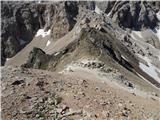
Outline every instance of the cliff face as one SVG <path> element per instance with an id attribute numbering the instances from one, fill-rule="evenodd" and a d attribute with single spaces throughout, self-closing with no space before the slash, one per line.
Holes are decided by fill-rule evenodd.
<path id="1" fill-rule="evenodd" d="M 4 62 L 2 59 L 2 64 L 4 64 L 5 60 L 5 58 L 10 58 L 12 57 L 18 52 L 28 43 L 31 41 L 36 32 L 39 28 L 38 16 L 38 12 L 35 4 L 28 3 L 22 2 L 0 2 L 2 3 L 1 6 L 2 6 L 1 11 L 2 28 L 1 35 L 1 41 L 2 45 L 1 49 L 2 57 L 4 60 Z"/>
<path id="2" fill-rule="evenodd" d="M 76 16 L 82 13 L 84 9 L 88 9 L 92 11 L 99 11 L 99 12 L 107 15 L 123 29 L 129 28 L 135 30 L 142 30 L 148 28 L 152 29 L 156 27 L 159 19 L 157 18 L 156 14 L 160 8 L 159 2 L 147 2 L 143 1 L 143 2 L 139 1 L 133 2 L 110 2 L 112 1 L 104 2 L 61 2 L 56 3 L 52 2 L 22 2 L 2 2 L 2 32 L 1 36 L 2 40 L 2 47 L 1 51 L 2 55 L 2 65 L 4 65 L 6 58 L 11 58 L 27 44 L 32 40 L 38 29 L 43 28 L 43 26 L 45 30 L 51 29 L 51 35 L 54 40 L 56 40 L 62 37 L 68 33 L 72 29 L 76 23 Z M 79 11 L 80 7 L 84 7 L 83 9 Z"/>
<path id="3" fill-rule="evenodd" d="M 153 119 L 158 120 L 160 111 L 158 104 L 160 96 L 160 6 L 160 1 L 142 1 L 62 1 L 58 2 L 46 1 L 31 1 L 27 2 L 21 1 L 16 2 L 12 1 L 2 1 L 1 4 L 1 56 L 2 78 L 2 118 L 7 120 L 14 119 L 66 119 L 84 119 L 88 120 L 96 119 L 100 120 L 107 119 Z"/>
<path id="4" fill-rule="evenodd" d="M 0 64 L 4 65 L 6 58 L 10 58 L 12 57 L 18 52 L 27 44 L 32 40 L 38 30 L 39 29 L 44 28 L 46 32 L 49 29 L 53 30 L 52 31 L 52 35 L 51 35 L 55 40 L 63 36 L 71 30 L 74 26 L 76 22 L 75 18 L 78 13 L 78 9 L 77 4 L 76 2 L 71 2 L 49 3 L 28 2 L 24 2 L 18 1 L 20 2 L 1 2 L 2 4 L 2 10 L 1 8 L 2 16 L 2 32 L 1 36 L 2 40 L 2 47 L 1 51 L 2 55 L 2 63 Z"/>
<path id="5" fill-rule="evenodd" d="M 105 9 L 105 13 L 108 13 L 111 18 L 116 22 L 117 22 L 119 26 L 125 29 L 126 28 L 130 28 L 136 30 L 141 30 L 147 28 L 152 28 L 152 29 L 157 26 L 158 22 L 158 20 L 156 16 L 156 14 L 159 10 L 160 8 L 160 4 L 159 2 L 155 2 L 137 1 L 125 1 L 123 2 L 107 2 L 107 7 Z M 101 7 L 101 5 L 98 6 Z"/>
<path id="6" fill-rule="evenodd" d="M 27 67 L 40 68 L 49 70 L 60 71 L 64 69 L 66 65 L 67 65 L 82 58 L 97 58 L 98 56 L 99 61 L 108 61 L 112 64 L 116 63 L 115 67 L 119 68 L 124 67 L 127 71 L 131 71 L 132 73 L 139 74 L 156 86 L 159 87 L 160 62 L 159 59 L 160 52 L 159 22 L 159 10 L 160 6 L 159 2 L 132 1 L 118 1 L 90 2 L 84 1 L 82 2 L 66 1 L 64 2 L 2 2 L 2 50 L 1 48 L 2 54 L 2 65 L 4 65 L 6 61 L 7 65 L 23 65 Z M 24 56 L 25 60 L 18 63 L 15 62 L 20 59 Z M 42 49 L 35 48 L 33 47 L 39 47 Z M 153 71 L 150 73 L 150 68 Z M 12 58 L 8 60 L 5 58 Z M 105 64 L 109 66 L 107 62 Z"/>

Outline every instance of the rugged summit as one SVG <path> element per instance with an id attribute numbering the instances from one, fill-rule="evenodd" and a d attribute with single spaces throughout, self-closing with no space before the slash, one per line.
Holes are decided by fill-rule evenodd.
<path id="1" fill-rule="evenodd" d="M 33 4 L 29 3 L 24 4 L 23 2 L 1 2 L 2 10 L 1 8 L 2 23 L 2 27 L 1 36 L 2 44 L 1 51 L 2 55 L 1 55 L 4 60 L 0 61 L 2 62 L 1 64 L 3 65 L 5 61 L 5 58 L 10 58 L 12 57 L 29 42 L 31 41 L 36 32 L 39 28 L 38 19 L 37 13 L 38 15 L 38 13 L 35 7 L 34 2 Z"/>
<path id="2" fill-rule="evenodd" d="M 32 41 L 23 50 L 16 55 L 15 54 L 27 44 L 21 46 L 20 43 L 21 38 L 16 38 L 17 32 L 11 36 L 9 34 L 5 40 L 3 36 L 6 34 L 2 32 L 2 53 L 2 62 L 4 63 L 3 59 L 8 56 L 9 57 L 16 56 L 7 61 L 6 65 L 16 65 L 37 68 L 41 68 L 50 70 L 63 70 L 65 66 L 73 61 L 76 61 L 82 58 L 97 58 L 100 54 L 99 61 L 105 61 L 109 59 L 114 62 L 114 61 L 128 70 L 140 75 L 147 79 L 156 86 L 160 87 L 159 80 L 159 73 L 160 64 L 159 57 L 160 53 L 159 50 L 160 46 L 159 35 L 159 2 L 149 2 L 141 1 L 131 2 L 127 1 L 121 2 L 96 2 L 76 2 L 68 1 L 64 2 L 21 2 L 12 5 L 11 2 L 2 2 L 2 10 L 8 6 L 12 7 L 9 9 L 14 9 L 14 14 L 10 14 L 6 16 L 7 10 L 2 13 L 2 18 L 13 17 L 15 20 L 14 25 L 18 25 L 20 27 L 14 27 L 23 33 L 22 37 L 28 36 L 25 41 Z M 152 66 L 154 74 L 148 73 Z M 44 43 L 38 42 L 40 38 Z M 35 47 L 40 48 L 39 50 L 35 50 Z M 3 24 L 1 28 L 5 30 Z M 24 32 L 20 30 L 24 27 Z M 142 30 L 140 31 L 134 31 L 136 30 Z"/>
<path id="3" fill-rule="evenodd" d="M 123 89 L 127 93 L 132 93 L 136 98 L 141 97 L 146 100 L 146 97 L 155 101 L 152 105 L 154 106 L 159 100 L 160 80 L 160 2 L 138 1 L 66 1 L 54 2 L 50 1 L 14 2 L 8 2 L 2 1 L 2 13 L 1 56 L 1 65 L 4 65 L 3 71 L 7 71 L 11 70 L 8 75 L 12 75 L 12 69 L 21 69 L 20 72 L 22 73 L 27 72 L 22 75 L 30 75 L 29 70 L 35 72 L 35 75 L 31 75 L 31 78 L 34 79 L 40 71 L 35 69 L 42 69 L 51 74 L 59 75 L 70 76 L 68 77 L 78 78 L 81 80 L 102 81 L 113 88 Z M 45 116 L 45 111 L 40 112 L 40 108 L 38 106 L 36 110 L 33 106 L 32 112 L 26 117 L 38 119 L 42 118 L 46 119 L 51 117 L 50 111 L 47 111 Z M 136 117 L 128 114 L 132 113 L 126 110 L 121 111 L 123 115 L 128 119 L 131 117 L 135 119 L 157 119 L 159 110 L 155 109 L 155 114 L 150 114 L 146 117 Z M 63 113 L 57 111 L 62 107 L 56 104 L 54 110 L 54 117 L 60 119 L 66 116 L 68 117 L 73 115 L 74 113 L 66 111 Z M 39 82 L 34 87 L 38 86 L 43 92 L 48 83 L 52 82 L 47 73 L 46 78 L 48 82 L 45 84 L 45 76 L 43 80 L 36 78 Z M 12 85 L 16 90 L 15 86 L 27 86 L 23 93 L 29 89 L 28 84 L 22 83 L 26 80 L 18 80 L 12 83 Z M 55 96 L 46 94 L 47 98 L 44 100 L 47 104 L 46 105 L 33 99 L 38 104 L 43 105 L 45 110 L 49 108 L 48 99 L 52 98 L 56 100 Z M 114 108 L 112 112 L 107 113 L 108 118 L 122 119 L 123 117 L 111 113 L 118 110 Z M 63 90 L 59 91 L 59 87 L 57 85 L 55 91 L 63 97 Z M 75 87 L 70 86 L 65 90 L 75 89 Z M 86 119 L 88 118 L 92 119 L 94 117 L 87 115 Z M 84 115 L 81 110 L 77 115 Z M 47 90 L 52 89 L 53 86 L 48 86 Z M 8 88 L 3 90 L 7 93 Z M 31 98 L 26 97 L 25 99 L 30 100 Z M 83 99 L 82 97 L 78 98 L 74 97 L 76 99 Z M 6 80 L 10 80 L 5 75 Z M 21 74 L 19 72 L 13 75 Z M 79 96 L 85 96 L 83 93 Z M 4 96 L 3 100 L 7 100 Z M 17 117 L 20 115 L 18 111 Z M 97 116 L 96 118 L 103 119 Z M 14 95 L 16 95 L 13 90 Z"/>
<path id="4" fill-rule="evenodd" d="M 2 47 L 1 51 L 2 55 L 2 63 L 0 64 L 4 65 L 6 58 L 10 58 L 12 57 L 27 44 L 32 40 L 38 29 L 43 28 L 43 26 L 45 30 L 51 29 L 52 31 L 52 36 L 55 40 L 63 36 L 71 30 L 76 22 L 75 18 L 78 13 L 78 8 L 76 4 L 76 2 L 69 2 L 63 3 L 65 2 L 55 3 L 46 3 L 28 2 L 21 2 L 21 1 L 14 3 L 16 2 L 3 2 L 2 0 L 2 10 L 1 8 L 2 14 L 2 32 L 1 36 L 2 40 Z"/>
<path id="5" fill-rule="evenodd" d="M 140 30 L 146 28 L 150 28 L 152 29 L 157 26 L 158 22 L 158 20 L 156 16 L 156 14 L 160 8 L 160 6 L 159 2 L 154 2 L 138 1 L 132 2 L 134 1 L 125 1 L 123 2 L 109 2 L 108 4 L 113 7 L 109 8 L 107 7 L 105 12 L 108 13 L 111 18 L 119 24 L 119 26 L 125 29 L 126 28 L 130 28 L 136 30 Z"/>
<path id="6" fill-rule="evenodd" d="M 127 1 L 121 2 L 109 2 L 75 2 L 67 1 L 65 2 L 20 2 L 13 4 L 10 2 L 2 2 L 2 10 L 5 9 L 2 13 L 2 62 L 4 65 L 5 58 L 9 58 L 12 57 L 16 60 L 18 56 L 22 56 L 21 52 L 14 56 L 18 52 L 28 43 L 32 40 L 37 39 L 38 43 L 39 36 L 44 33 L 41 37 L 45 39 L 48 34 L 50 34 L 46 46 L 38 44 L 34 46 L 31 42 L 32 46 L 27 51 L 27 47 L 22 50 L 27 52 L 25 60 L 29 54 L 29 51 L 34 47 L 40 47 L 48 56 L 52 56 L 49 61 L 47 56 L 45 61 L 45 56 L 36 58 L 39 60 L 37 61 L 34 55 L 39 56 L 39 52 L 33 53 L 36 51 L 32 51 L 28 61 L 26 60 L 22 63 L 32 64 L 30 62 L 34 63 L 42 60 L 39 59 L 44 59 L 45 63 L 48 63 L 45 66 L 46 69 L 55 69 L 56 65 L 50 65 L 56 61 L 60 64 L 61 62 L 61 58 L 66 58 L 66 53 L 70 52 L 70 54 L 75 51 L 80 51 L 74 54 L 73 58 L 78 60 L 81 56 L 76 54 L 86 53 L 90 52 L 90 56 L 95 57 L 101 52 L 107 54 L 112 57 L 113 61 L 115 60 L 124 67 L 131 67 L 139 74 L 148 79 L 159 79 L 159 50 L 160 46 L 159 37 L 159 31 L 158 27 L 159 21 L 159 2 L 149 2 L 141 1 L 131 2 Z M 154 73 L 158 75 L 146 75 L 144 68 L 140 67 L 141 63 L 145 65 L 146 59 L 150 59 L 152 65 L 153 63 L 155 67 Z M 85 43 L 81 45 L 79 41 L 83 41 L 83 30 L 86 29 L 85 39 Z M 64 51 L 64 53 L 59 55 L 55 59 L 54 54 L 58 54 L 57 52 Z M 36 67 L 33 64 L 29 67 L 39 68 L 42 65 L 35 65 Z M 68 64 L 68 60 L 64 60 L 63 65 Z M 80 47 L 78 46 L 82 46 L 82 49 L 75 50 Z M 88 42 L 87 39 L 91 39 L 92 42 Z M 155 84 L 157 84 L 153 80 L 149 80 Z M 20 61 L 18 65 L 23 65 Z M 142 30 L 141 32 L 134 30 Z M 100 36 L 96 36 L 97 34 L 101 34 Z M 141 57 L 149 57 L 145 59 Z M 93 34 L 89 31 L 94 31 Z M 8 29 L 11 32 L 7 32 Z M 14 60 L 8 60 L 12 62 Z M 95 45 L 93 49 L 93 44 Z M 87 46 L 85 50 L 85 46 Z M 95 55 L 92 53 L 96 53 Z"/>
<path id="7" fill-rule="evenodd" d="M 56 40 L 62 37 L 68 33 L 72 29 L 76 23 L 76 19 L 77 15 L 81 14 L 82 12 L 79 8 L 83 7 L 90 10 L 108 15 L 115 22 L 123 29 L 129 28 L 135 30 L 140 30 L 148 28 L 152 29 L 156 27 L 158 23 L 159 19 L 156 14 L 160 8 L 159 2 L 151 2 L 139 1 L 131 2 L 127 1 L 123 2 L 114 2 L 109 1 L 103 2 L 74 2 L 69 1 L 63 2 L 39 2 L 41 3 L 35 2 L 22 2 L 2 2 L 2 32 L 1 36 L 2 40 L 2 65 L 4 65 L 5 59 L 13 57 L 13 56 L 27 44 L 31 41 L 35 34 L 36 34 L 37 30 L 44 27 L 45 30 L 51 29 L 51 35 L 54 40 Z M 13 44 L 13 46 L 9 44 Z"/>

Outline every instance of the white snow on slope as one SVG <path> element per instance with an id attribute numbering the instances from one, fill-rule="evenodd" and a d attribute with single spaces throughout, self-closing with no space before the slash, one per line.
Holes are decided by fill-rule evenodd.
<path id="1" fill-rule="evenodd" d="M 81 31 L 81 28 L 78 24 L 75 28 L 73 38 L 76 38 L 77 36 Z"/>
<path id="2" fill-rule="evenodd" d="M 49 30 L 45 32 L 44 29 L 39 29 L 36 34 L 36 38 L 37 37 L 41 35 L 43 37 L 44 37 L 50 34 L 51 30 L 49 28 Z"/>
<path id="3" fill-rule="evenodd" d="M 122 58 L 127 61 L 128 61 L 122 54 L 121 57 Z"/>
<path id="4" fill-rule="evenodd" d="M 160 28 L 155 28 L 155 31 L 154 33 L 158 38 L 160 42 Z"/>
<path id="5" fill-rule="evenodd" d="M 135 39 L 139 40 L 140 39 L 138 38 L 143 39 L 145 40 L 145 36 L 146 37 L 145 35 L 146 34 L 144 31 L 132 31 L 131 36 L 134 40 Z M 159 40 L 160 42 L 160 26 L 155 27 L 157 28 L 145 30 L 150 32 L 147 33 L 149 37 L 150 34 L 150 36 L 154 36 L 153 35 L 157 37 Z M 145 33 L 145 34 L 144 34 L 144 33 Z"/>
<path id="6" fill-rule="evenodd" d="M 106 15 L 109 17 L 110 17 L 111 13 L 111 11 Z"/>
<path id="7" fill-rule="evenodd" d="M 6 58 L 6 61 L 9 61 L 10 59 L 11 58 Z"/>
<path id="8" fill-rule="evenodd" d="M 133 34 L 132 35 L 133 38 L 136 39 L 134 36 L 135 35 L 139 37 L 139 38 L 143 38 L 142 33 L 141 31 L 132 31 Z"/>
<path id="9" fill-rule="evenodd" d="M 157 18 L 160 22 L 160 11 L 156 13 Z"/>
<path id="10" fill-rule="evenodd" d="M 46 46 L 48 46 L 51 42 L 52 41 L 48 40 Z"/>
<path id="11" fill-rule="evenodd" d="M 149 59 L 145 57 L 142 58 L 147 62 L 148 65 L 146 65 L 140 62 L 139 65 L 140 68 L 146 73 L 153 78 L 158 82 L 160 83 L 160 76 L 159 78 L 158 73 L 160 73 L 160 69 L 159 69 L 152 64 L 151 65 L 150 59 Z"/>
<path id="12" fill-rule="evenodd" d="M 159 78 L 158 74 L 156 70 L 157 70 L 156 67 L 151 64 L 148 66 L 144 65 L 146 64 L 140 63 L 139 62 L 139 66 L 143 71 L 156 80 L 160 83 L 160 76 Z"/>
<path id="13" fill-rule="evenodd" d="M 102 12 L 98 7 L 98 6 L 95 7 L 95 11 L 97 14 L 101 14 Z"/>
<path id="14" fill-rule="evenodd" d="M 61 53 L 59 52 L 57 52 L 53 55 L 56 56 Z"/>
<path id="15" fill-rule="evenodd" d="M 38 2 L 40 5 L 41 1 L 41 0 L 39 0 Z"/>

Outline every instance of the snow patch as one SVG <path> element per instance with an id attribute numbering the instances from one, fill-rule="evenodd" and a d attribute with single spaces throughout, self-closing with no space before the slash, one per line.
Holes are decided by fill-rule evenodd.
<path id="1" fill-rule="evenodd" d="M 36 34 L 36 38 L 37 37 L 41 35 L 43 37 L 44 37 L 50 34 L 51 30 L 49 28 L 49 30 L 45 32 L 44 29 L 39 29 Z"/>
<path id="2" fill-rule="evenodd" d="M 128 61 L 122 54 L 121 57 L 122 58 L 127 61 Z"/>
<path id="3" fill-rule="evenodd" d="M 138 40 L 137 39 L 132 33 L 131 36 L 134 40 Z"/>
<path id="4" fill-rule="evenodd" d="M 111 13 L 111 11 L 106 15 L 109 17 L 110 17 Z"/>
<path id="5" fill-rule="evenodd" d="M 160 42 L 160 28 L 155 28 L 154 33 L 158 38 Z"/>
<path id="6" fill-rule="evenodd" d="M 6 61 L 9 61 L 10 59 L 11 58 L 6 58 Z"/>
<path id="7" fill-rule="evenodd" d="M 53 55 L 56 56 L 61 53 L 59 52 L 57 52 Z"/>
<path id="8" fill-rule="evenodd" d="M 101 14 L 102 12 L 98 7 L 98 6 L 95 7 L 95 11 L 97 14 Z"/>
<path id="9" fill-rule="evenodd" d="M 132 33 L 132 37 L 135 38 L 133 34 L 134 34 L 138 36 L 139 38 L 143 38 L 142 33 L 141 31 L 132 31 L 133 35 Z"/>
<path id="10" fill-rule="evenodd" d="M 144 39 L 143 34 L 143 32 L 139 31 L 132 31 L 131 37 L 134 39 L 139 39 L 137 37 Z M 151 32 L 152 32 L 153 35 L 154 33 L 155 37 L 156 35 L 159 40 L 160 42 L 160 27 L 155 27 L 157 28 L 150 30 L 152 29 L 147 29 Z"/>
<path id="11" fill-rule="evenodd" d="M 41 1 L 41 0 L 39 0 L 38 2 L 40 5 Z"/>
<path id="12" fill-rule="evenodd" d="M 79 26 L 76 26 L 74 34 L 77 35 L 80 33 L 81 29 Z"/>
<path id="13" fill-rule="evenodd" d="M 50 45 L 51 41 L 49 40 L 48 39 L 46 46 Z"/>
<path id="14" fill-rule="evenodd" d="M 157 18 L 160 22 L 160 11 L 156 13 Z"/>
<path id="15" fill-rule="evenodd" d="M 159 77 L 157 72 L 157 68 L 151 64 L 148 64 L 148 66 L 142 63 L 139 63 L 139 66 L 143 71 L 156 80 L 160 83 L 160 77 Z"/>
<path id="16" fill-rule="evenodd" d="M 146 57 L 143 57 L 143 58 L 147 63 L 149 65 L 146 65 L 140 62 L 139 65 L 140 68 L 146 73 L 153 78 L 158 82 L 160 83 L 160 76 L 159 78 L 158 73 L 160 73 L 160 69 L 156 67 L 152 64 L 151 65 L 151 60 Z"/>

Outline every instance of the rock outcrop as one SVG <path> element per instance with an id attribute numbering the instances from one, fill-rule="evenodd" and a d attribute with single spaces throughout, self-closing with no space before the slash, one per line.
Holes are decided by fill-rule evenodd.
<path id="1" fill-rule="evenodd" d="M 78 9 L 77 4 L 76 2 L 71 2 L 67 1 L 67 2 L 54 3 L 49 3 L 49 4 L 44 2 L 40 3 L 36 2 L 20 2 L 22 1 L 16 2 L 4 2 L 6 1 L 2 2 L 2 32 L 1 36 L 2 42 L 1 42 L 3 46 L 1 48 L 2 57 L 2 61 L 1 65 L 4 65 L 5 61 L 6 58 L 10 58 L 12 57 L 27 44 L 31 41 L 36 33 L 40 28 L 42 29 L 44 28 L 46 30 L 51 29 L 52 33 L 51 37 L 55 40 L 62 37 L 70 31 L 74 26 L 76 22 L 75 18 L 78 13 Z M 12 43 L 17 43 L 15 47 L 14 44 L 11 46 L 6 44 L 10 44 L 6 41 L 10 41 L 10 38 L 12 38 Z"/>
<path id="2" fill-rule="evenodd" d="M 141 32 L 136 30 L 141 30 L 145 31 L 145 29 L 151 30 L 156 27 L 159 21 L 157 14 L 159 6 L 159 2 L 151 2 L 139 1 L 131 2 L 127 1 L 119 2 L 121 1 L 105 2 L 90 2 L 86 1 L 82 2 L 65 1 L 65 2 L 43 2 L 38 3 L 36 2 L 32 2 L 28 3 L 20 2 L 16 4 L 10 5 L 11 3 L 4 5 L 4 9 L 8 5 L 16 7 L 13 15 L 11 15 L 13 19 L 8 20 L 7 22 L 3 21 L 2 24 L 2 28 L 4 32 L 2 32 L 2 44 L 4 45 L 1 50 L 2 50 L 2 63 L 4 64 L 6 58 L 14 56 L 24 46 L 22 43 L 31 41 L 29 39 L 34 36 L 39 28 L 45 30 L 51 30 L 49 38 L 46 38 L 47 42 L 45 48 L 41 48 L 44 50 L 37 49 L 32 51 L 26 64 L 27 67 L 40 68 L 56 71 L 62 70 L 64 66 L 68 64 L 72 61 L 77 60 L 83 57 L 96 57 L 100 59 L 100 61 L 111 61 L 112 64 L 116 63 L 114 67 L 118 66 L 118 67 L 122 66 L 128 70 L 136 74 L 139 73 L 151 82 L 160 86 L 151 78 L 155 77 L 150 75 L 144 71 L 140 67 L 141 62 L 147 65 L 147 60 L 141 57 L 148 57 L 154 66 L 159 67 L 159 48 L 158 31 L 154 32 L 153 30 L 151 33 L 152 35 L 147 36 Z M 6 9 L 2 14 L 4 19 L 8 17 L 11 18 L 9 13 L 5 16 L 5 14 L 10 11 Z M 157 75 L 160 72 L 155 71 Z M 16 6 L 20 3 L 20 7 Z M 10 29 L 10 32 L 5 32 Z M 4 25 L 9 23 L 9 25 Z M 44 60 L 42 59 L 44 56 Z"/>
<path id="3" fill-rule="evenodd" d="M 106 6 L 105 11 L 104 9 L 104 7 L 103 2 L 98 4 L 98 8 L 99 6 L 100 10 L 102 6 L 102 10 L 106 13 L 109 14 L 109 15 L 113 20 L 114 21 L 118 23 L 120 27 L 125 28 L 123 29 L 128 28 L 136 30 L 141 30 L 146 28 L 150 28 L 152 29 L 157 26 L 158 20 L 156 14 L 160 8 L 160 5 L 158 1 L 156 2 L 137 1 L 133 2 L 134 1 L 127 1 L 119 2 L 121 1 L 116 2 L 112 2 L 108 1 L 106 4 Z"/>
<path id="4" fill-rule="evenodd" d="M 52 32 L 51 38 L 52 37 L 54 41 L 62 37 L 67 34 L 71 29 L 72 31 L 72 29 L 76 23 L 76 17 L 78 13 L 78 7 L 76 2 L 72 1 L 68 1 L 64 2 L 58 3 L 54 5 L 54 13 L 52 24 L 51 30 Z"/>
<path id="5" fill-rule="evenodd" d="M 2 67 L 2 117 L 5 119 L 69 119 L 82 119 L 97 119 L 159 119 L 159 112 L 157 104 L 160 95 L 159 91 L 160 87 L 160 35 L 160 2 L 138 1 L 61 1 L 57 2 L 53 1 L 43 1 L 16 1 L 2 1 L 2 16 L 1 55 L 1 65 L 6 65 Z M 81 110 L 72 111 L 77 108 Z M 133 104 L 130 100 L 136 101 Z M 149 108 L 146 104 L 150 104 Z M 60 95 L 61 97 L 55 96 Z"/>
<path id="6" fill-rule="evenodd" d="M 117 61 L 125 67 L 131 70 L 132 70 L 132 65 L 136 65 L 138 64 L 138 60 L 137 59 L 123 44 L 119 42 L 116 38 L 109 34 L 101 32 L 93 28 L 88 28 L 83 28 L 81 31 L 79 39 L 71 43 L 62 50 L 57 53 L 50 55 L 50 60 L 48 60 L 49 57 L 41 50 L 37 48 L 34 48 L 29 57 L 29 59 L 27 63 L 28 65 L 26 66 L 36 68 L 40 68 L 40 65 L 37 66 L 39 67 L 33 67 L 36 65 L 40 63 L 46 64 L 44 63 L 48 62 L 46 69 L 55 70 L 61 70 L 63 69 L 65 65 L 69 64 L 71 59 L 73 60 L 77 60 L 81 58 L 82 57 L 93 57 L 98 58 L 106 63 L 107 59 L 112 59 L 114 63 L 115 62 Z M 125 56 L 125 58 L 129 61 L 127 61 L 121 56 Z M 44 61 L 42 62 L 41 63 L 41 58 Z M 69 56 L 68 55 L 68 54 L 73 54 Z"/>
<path id="7" fill-rule="evenodd" d="M 23 66 L 28 68 L 32 68 L 41 69 L 39 68 L 43 69 L 46 69 L 47 63 L 49 60 L 50 55 L 49 57 L 49 55 L 45 54 L 45 52 L 38 48 L 33 48 L 33 49 L 30 53 L 27 63 L 24 65 Z"/>
<path id="8" fill-rule="evenodd" d="M 99 1 L 95 2 L 87 2 L 84 4 L 88 7 L 85 7 L 91 10 L 96 10 L 100 11 L 105 14 L 109 14 L 107 15 L 112 18 L 112 20 L 116 22 L 120 27 L 124 29 L 129 28 L 135 30 L 140 30 L 144 29 L 149 28 L 153 29 L 158 23 L 158 19 L 156 15 L 160 8 L 160 4 L 157 0 L 157 2 L 136 1 Z"/>
<path id="9" fill-rule="evenodd" d="M 77 21 L 77 16 L 83 13 L 83 9 L 79 8 L 83 7 L 92 11 L 97 11 L 97 10 L 101 13 L 108 15 L 114 21 L 123 29 L 129 28 L 135 30 L 140 30 L 145 28 L 149 28 L 153 29 L 157 25 L 158 21 L 156 14 L 160 7 L 159 2 L 149 2 L 141 1 L 143 2 L 138 1 L 132 2 L 127 1 L 123 2 L 108 1 L 98 2 L 77 2 L 71 1 L 61 2 L 55 3 L 57 2 L 40 2 L 42 3 L 34 2 L 24 2 L 18 1 L 20 2 L 2 2 L 2 35 L 1 33 L 2 43 L 1 51 L 3 59 L 1 64 L 4 65 L 6 58 L 12 57 L 28 43 L 32 40 L 38 29 L 43 28 L 46 30 L 51 29 L 51 38 L 55 41 L 60 38 L 67 34 L 73 28 Z M 16 50 L 9 46 L 7 46 L 7 41 L 11 38 L 18 43 L 18 47 L 16 44 Z"/>
<path id="10" fill-rule="evenodd" d="M 3 46 L 1 48 L 2 57 L 5 58 L 3 59 L 13 57 L 14 55 L 28 43 L 31 41 L 36 32 L 39 28 L 38 15 L 36 8 L 36 5 L 31 3 L 25 2 L 2 2 L 2 10 L 1 8 L 2 15 L 1 13 L 2 21 L 1 42 Z M 1 64 L 3 65 L 3 60 Z"/>

